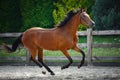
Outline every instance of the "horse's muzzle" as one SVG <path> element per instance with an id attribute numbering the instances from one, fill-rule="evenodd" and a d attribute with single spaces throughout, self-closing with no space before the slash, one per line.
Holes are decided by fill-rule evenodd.
<path id="1" fill-rule="evenodd" d="M 89 26 L 92 27 L 90 28 L 95 27 L 95 22 L 94 21 L 89 24 Z"/>

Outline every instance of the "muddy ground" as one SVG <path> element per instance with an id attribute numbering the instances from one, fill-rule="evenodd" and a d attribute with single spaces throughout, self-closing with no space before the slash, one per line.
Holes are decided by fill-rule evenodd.
<path id="1" fill-rule="evenodd" d="M 63 70 L 62 71 L 60 66 L 50 66 L 50 68 L 54 71 L 55 75 L 53 76 L 52 76 L 47 72 L 46 72 L 45 76 L 43 73 L 42 75 L 42 71 L 47 71 L 44 68 L 40 68 L 36 66 L 0 66 L 0 80 L 120 80 L 120 67 L 104 67 L 96 66 L 90 67 L 84 66 L 79 69 L 75 66 L 71 66 L 67 69 Z"/>

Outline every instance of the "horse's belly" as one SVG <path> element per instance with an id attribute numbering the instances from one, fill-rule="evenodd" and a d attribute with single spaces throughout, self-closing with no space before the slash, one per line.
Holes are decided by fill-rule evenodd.
<path id="1" fill-rule="evenodd" d="M 40 48 L 42 48 L 48 50 L 58 50 L 57 46 L 49 44 L 47 45 L 42 45 L 41 43 Z"/>
<path id="2" fill-rule="evenodd" d="M 42 39 L 38 41 L 37 45 L 41 48 L 49 50 L 57 50 L 58 49 L 58 45 L 56 41 L 53 39 L 48 38 L 50 39 L 46 39 L 42 38 Z"/>
<path id="3" fill-rule="evenodd" d="M 65 49 L 69 50 L 69 49 L 73 48 L 73 45 L 67 44 L 59 46 L 60 45 L 53 45 L 55 44 L 49 46 L 47 45 L 41 45 L 40 47 L 47 50 L 61 50 Z"/>
<path id="4" fill-rule="evenodd" d="M 67 49 L 71 49 L 72 48 L 74 43 L 71 41 L 70 42 L 68 41 L 62 40 L 64 41 L 57 40 L 51 39 L 53 40 L 48 39 L 44 39 L 44 40 L 39 41 L 39 43 L 38 43 L 40 48 L 42 48 L 48 50 L 58 50 Z"/>

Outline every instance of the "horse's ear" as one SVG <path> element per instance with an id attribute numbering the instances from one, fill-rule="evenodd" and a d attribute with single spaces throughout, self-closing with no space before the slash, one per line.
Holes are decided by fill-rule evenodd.
<path id="1" fill-rule="evenodd" d="M 82 8 L 79 8 L 79 13 L 82 13 Z"/>
<path id="2" fill-rule="evenodd" d="M 86 12 L 88 10 L 86 9 L 82 9 L 82 12 Z"/>
<path id="3" fill-rule="evenodd" d="M 79 13 L 86 12 L 88 10 L 84 8 L 79 8 Z"/>

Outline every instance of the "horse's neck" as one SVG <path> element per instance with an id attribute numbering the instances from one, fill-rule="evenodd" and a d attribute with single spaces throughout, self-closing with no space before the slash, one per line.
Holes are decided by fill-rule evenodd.
<path id="1" fill-rule="evenodd" d="M 78 27 L 80 23 L 78 22 L 80 22 L 79 19 L 78 15 L 76 13 L 76 15 L 72 17 L 69 21 L 69 23 L 68 21 L 64 28 L 65 31 L 72 37 L 74 37 L 75 36 L 78 29 Z"/>

